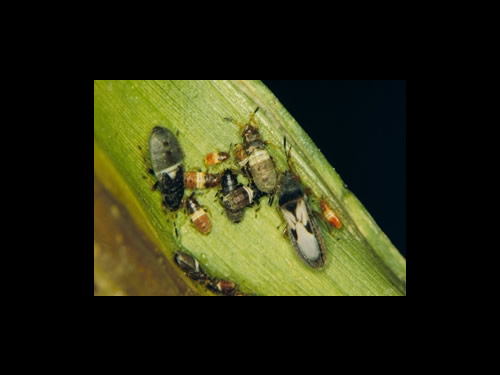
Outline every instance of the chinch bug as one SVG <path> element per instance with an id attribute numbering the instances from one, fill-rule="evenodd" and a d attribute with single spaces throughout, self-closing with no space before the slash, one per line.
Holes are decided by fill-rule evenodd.
<path id="1" fill-rule="evenodd" d="M 240 184 L 237 188 L 228 194 L 224 196 L 222 202 L 224 207 L 228 210 L 235 211 L 242 210 L 256 202 L 265 194 L 258 190 L 256 186 L 252 182 L 252 184 L 248 186 L 244 186 Z"/>
<path id="2" fill-rule="evenodd" d="M 226 152 L 213 152 L 208 154 L 204 156 L 204 161 L 206 165 L 212 165 L 217 164 L 226 160 L 229 158 L 229 154 Z"/>
<path id="3" fill-rule="evenodd" d="M 324 241 L 320 231 L 315 221 L 308 203 L 308 198 L 304 193 L 297 177 L 290 171 L 286 171 L 281 178 L 279 186 L 279 206 L 287 225 L 288 235 L 292 244 L 300 258 L 307 264 L 314 268 L 319 268 L 323 267 L 325 263 L 326 251 Z"/>
<path id="4" fill-rule="evenodd" d="M 158 181 L 157 185 L 162 195 L 163 201 L 166 206 L 173 211 L 177 210 L 181 204 L 184 192 L 184 176 L 182 162 L 184 156 L 182 150 L 178 141 L 174 134 L 167 128 L 157 126 L 153 128 L 149 141 L 149 147 L 152 169 Z"/>
<path id="5" fill-rule="evenodd" d="M 218 174 L 213 174 L 204 172 L 188 171 L 184 173 L 184 184 L 186 188 L 192 189 L 196 189 L 209 188 L 214 187 L 220 184 L 221 180 L 221 176 Z"/>
<path id="6" fill-rule="evenodd" d="M 189 277 L 194 280 L 198 280 L 203 281 L 208 279 L 208 276 L 204 272 L 201 267 L 197 259 L 188 254 L 181 252 L 175 253 L 174 259 L 176 263 L 187 275 Z"/>
<path id="7" fill-rule="evenodd" d="M 324 216 L 329 223 L 336 228 L 339 229 L 343 226 L 341 221 L 332 209 L 324 199 L 320 199 L 320 208 Z"/>
<path id="8" fill-rule="evenodd" d="M 221 184 L 222 189 L 221 190 L 222 195 L 221 202 L 225 209 L 227 217 L 233 222 L 236 223 L 240 222 L 243 217 L 244 213 L 244 209 L 238 208 L 240 209 L 233 210 L 225 206 L 223 203 L 224 198 L 229 195 L 242 185 L 238 183 L 236 175 L 229 169 L 226 169 L 223 174 Z"/>
<path id="9" fill-rule="evenodd" d="M 222 187 L 221 191 L 223 196 L 227 195 L 233 191 L 240 185 L 238 182 L 236 174 L 230 169 L 226 169 L 223 173 L 221 183 L 221 187 Z"/>
<path id="10" fill-rule="evenodd" d="M 213 280 L 209 280 L 209 281 L 206 286 L 208 289 L 212 291 L 217 293 L 221 293 L 226 296 L 233 296 L 236 291 L 236 285 L 234 282 L 226 280 L 219 280 L 215 279 Z"/>
<path id="11" fill-rule="evenodd" d="M 277 184 L 277 175 L 273 160 L 271 158 L 266 148 L 266 144 L 262 139 L 254 120 L 255 115 L 259 109 L 258 107 L 252 114 L 247 124 L 242 128 L 241 135 L 243 139 L 243 144 L 244 150 L 248 156 L 248 169 L 255 184 L 259 190 L 265 193 L 273 193 Z M 238 156 L 234 155 L 239 163 L 245 163 L 245 156 L 238 150 Z"/>
<path id="12" fill-rule="evenodd" d="M 257 188 L 253 183 L 248 186 L 244 186 L 238 183 L 236 175 L 229 169 L 226 169 L 223 174 L 221 185 L 222 185 L 222 195 L 221 202 L 226 212 L 228 218 L 235 223 L 237 223 L 241 221 L 244 215 L 245 208 L 251 206 L 261 198 L 264 194 L 260 191 Z"/>
<path id="13" fill-rule="evenodd" d="M 203 234 L 208 234 L 211 230 L 211 222 L 206 212 L 200 205 L 194 197 L 194 192 L 186 200 L 186 204 L 188 212 L 191 216 L 191 220 L 198 231 Z"/>

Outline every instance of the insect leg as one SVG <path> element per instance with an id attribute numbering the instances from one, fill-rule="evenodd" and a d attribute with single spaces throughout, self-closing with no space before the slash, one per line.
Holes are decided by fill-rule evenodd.
<path id="1" fill-rule="evenodd" d="M 270 197 L 268 199 L 268 205 L 271 206 L 272 206 L 272 205 L 274 201 L 275 194 L 273 192 Z"/>

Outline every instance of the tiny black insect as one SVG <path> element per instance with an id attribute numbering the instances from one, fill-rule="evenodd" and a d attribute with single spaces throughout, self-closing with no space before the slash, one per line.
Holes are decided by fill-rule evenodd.
<path id="1" fill-rule="evenodd" d="M 232 222 L 237 223 L 241 221 L 243 217 L 244 213 L 244 209 L 239 209 L 233 210 L 225 206 L 223 202 L 224 198 L 228 196 L 238 188 L 242 185 L 237 182 L 237 177 L 230 169 L 226 169 L 223 174 L 221 182 L 221 191 L 222 195 L 221 199 L 221 203 L 225 209 L 226 215 Z"/>
<path id="2" fill-rule="evenodd" d="M 189 277 L 194 280 L 198 280 L 202 281 L 208 279 L 208 277 L 202 269 L 197 259 L 186 253 L 178 252 L 174 255 L 174 259 L 176 263 L 187 275 Z"/>
<path id="3" fill-rule="evenodd" d="M 211 291 L 216 293 L 220 293 L 226 296 L 231 296 L 235 295 L 236 289 L 236 285 L 233 281 L 224 280 L 212 279 L 214 280 L 209 280 L 209 281 L 206 286 Z"/>
<path id="4" fill-rule="evenodd" d="M 221 191 L 223 196 L 227 195 L 236 189 L 239 184 L 237 180 L 237 177 L 235 173 L 230 169 L 226 169 L 223 173 L 221 183 Z"/>
<path id="5" fill-rule="evenodd" d="M 174 212 L 180 207 L 184 193 L 184 176 L 182 162 L 184 155 L 179 143 L 174 134 L 167 128 L 156 126 L 152 131 L 149 141 L 149 147 L 152 169 L 158 181 L 157 185 L 162 195 L 163 201 L 166 206 Z"/>
<path id="6" fill-rule="evenodd" d="M 238 183 L 236 175 L 229 169 L 226 169 L 223 174 L 221 185 L 222 185 L 222 195 L 221 202 L 226 212 L 228 218 L 235 223 L 240 222 L 244 216 L 245 208 L 251 206 L 261 198 L 265 194 L 259 190 L 253 182 L 247 186 Z"/>
<path id="7" fill-rule="evenodd" d="M 222 202 L 225 208 L 232 211 L 243 210 L 243 209 L 252 205 L 260 199 L 264 195 L 253 183 L 248 186 L 244 186 L 240 184 L 237 188 L 228 194 L 224 196 Z"/>

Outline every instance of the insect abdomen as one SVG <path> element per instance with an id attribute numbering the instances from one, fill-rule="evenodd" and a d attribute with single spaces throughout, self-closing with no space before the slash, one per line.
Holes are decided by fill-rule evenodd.
<path id="1" fill-rule="evenodd" d="M 206 280 L 207 276 L 202 269 L 197 259 L 188 254 L 181 252 L 175 253 L 174 259 L 176 263 L 187 275 L 189 277 L 194 280 Z"/>
<path id="2" fill-rule="evenodd" d="M 321 200 L 320 203 L 320 207 L 322 211 L 324 216 L 331 225 L 338 229 L 342 228 L 342 223 L 340 219 L 339 219 L 331 208 L 325 201 Z"/>
<path id="3" fill-rule="evenodd" d="M 184 173 L 184 183 L 187 188 L 192 189 L 196 189 L 209 188 L 217 186 L 221 181 L 220 175 L 216 174 L 212 174 L 204 172 L 189 171 Z"/>
<path id="4" fill-rule="evenodd" d="M 149 148 L 152 167 L 158 179 L 159 179 L 161 174 L 165 173 L 166 170 L 182 162 L 184 156 L 180 145 L 174 134 L 167 128 L 156 126 L 152 131 L 149 141 Z"/>
<path id="5" fill-rule="evenodd" d="M 202 208 L 194 197 L 194 193 L 191 196 L 187 198 L 186 203 L 188 212 L 191 216 L 191 220 L 198 231 L 203 234 L 208 234 L 211 230 L 211 223 L 210 219 L 204 209 Z"/>
<path id="6" fill-rule="evenodd" d="M 274 164 L 267 150 L 263 149 L 255 149 L 251 154 L 248 159 L 249 168 L 253 181 L 254 179 L 255 184 L 260 191 L 267 193 L 273 192 L 276 187 L 277 183 L 277 176 Z"/>
<path id="7" fill-rule="evenodd" d="M 252 189 L 244 186 L 241 186 L 223 198 L 223 203 L 226 208 L 233 210 L 238 210 L 243 209 L 251 204 L 252 204 L 254 195 Z"/>
<path id="8" fill-rule="evenodd" d="M 179 166 L 173 179 L 166 173 L 161 176 L 160 190 L 163 196 L 164 203 L 173 211 L 177 210 L 181 204 L 184 193 L 184 183 L 183 170 L 182 166 Z"/>
<path id="9" fill-rule="evenodd" d="M 212 165 L 217 164 L 226 160 L 229 158 L 229 154 L 226 152 L 213 152 L 206 155 L 205 156 L 204 161 L 206 165 Z"/>

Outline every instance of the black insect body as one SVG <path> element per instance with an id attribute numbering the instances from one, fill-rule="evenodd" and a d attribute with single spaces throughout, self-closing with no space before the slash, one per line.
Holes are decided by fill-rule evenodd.
<path id="1" fill-rule="evenodd" d="M 188 254 L 181 252 L 175 253 L 174 259 L 176 263 L 187 275 L 189 277 L 194 280 L 198 280 L 203 281 L 208 279 L 208 276 L 204 272 L 201 267 L 197 259 Z"/>
<path id="2" fill-rule="evenodd" d="M 234 211 L 241 210 L 252 205 L 260 199 L 264 194 L 259 190 L 257 188 L 254 183 L 249 186 L 240 185 L 234 190 L 225 196 L 223 198 L 222 203 L 226 209 Z"/>
<path id="3" fill-rule="evenodd" d="M 162 195 L 164 204 L 173 211 L 177 210 L 181 204 L 184 193 L 184 173 L 182 163 L 184 155 L 177 139 L 170 130 L 160 126 L 156 126 L 152 131 L 149 141 L 149 147 L 152 169 L 158 181 L 158 188 Z"/>
<path id="4" fill-rule="evenodd" d="M 223 196 L 227 195 L 233 191 L 240 185 L 238 181 L 237 182 L 237 177 L 235 173 L 230 169 L 226 169 L 223 173 L 221 183 L 221 191 Z"/>
<path id="5" fill-rule="evenodd" d="M 184 184 L 183 171 L 182 166 L 179 166 L 173 179 L 168 173 L 163 174 L 159 182 L 159 188 L 162 193 L 164 202 L 166 206 L 170 208 L 172 211 L 176 211 L 180 207 L 184 193 Z"/>
<path id="6" fill-rule="evenodd" d="M 216 293 L 220 293 L 226 296 L 231 296 L 236 295 L 237 292 L 235 283 L 231 281 L 214 279 L 215 280 L 209 280 L 209 281 L 206 286 L 211 291 Z M 241 293 L 237 295 L 242 295 Z"/>
<path id="7" fill-rule="evenodd" d="M 324 241 L 320 231 L 315 221 L 308 203 L 307 197 L 304 193 L 300 183 L 295 175 L 288 170 L 283 175 L 280 181 L 279 194 L 279 206 L 287 225 L 288 235 L 292 244 L 300 258 L 307 264 L 314 268 L 321 268 L 325 265 L 326 251 Z"/>
<path id="8" fill-rule="evenodd" d="M 226 212 L 228 218 L 235 223 L 237 223 L 241 221 L 244 215 L 245 208 L 251 206 L 261 198 L 265 194 L 259 191 L 253 182 L 250 186 L 243 186 L 242 184 L 238 183 L 236 175 L 229 169 L 224 171 L 221 184 L 222 186 L 222 197 L 221 202 Z"/>

